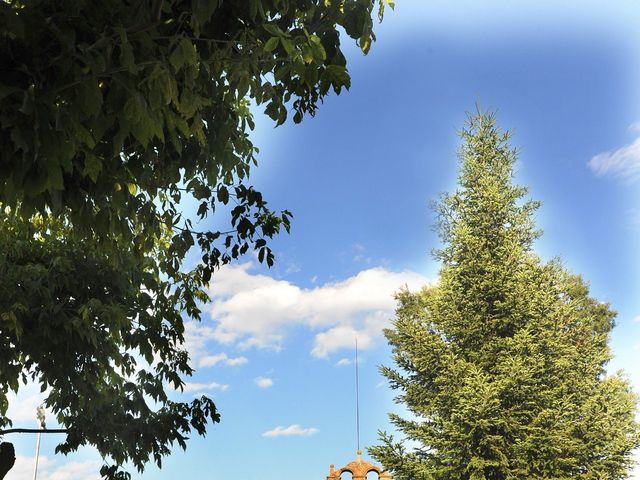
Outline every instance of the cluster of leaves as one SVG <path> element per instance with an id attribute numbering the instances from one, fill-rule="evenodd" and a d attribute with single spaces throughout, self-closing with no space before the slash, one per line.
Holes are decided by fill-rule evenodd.
<path id="1" fill-rule="evenodd" d="M 184 329 L 182 313 L 199 319 L 198 302 L 208 300 L 194 275 L 182 274 L 180 279 L 168 280 L 159 269 L 167 253 L 160 249 L 145 256 L 142 263 L 130 249 L 106 255 L 92 242 L 75 241 L 64 225 L 46 218 L 36 218 L 28 223 L 5 213 L 0 219 L 0 320 L 3 326 L 0 353 L 0 426 L 9 425 L 6 398 L 9 388 L 17 393 L 20 383 L 37 382 L 46 396 L 45 404 L 56 416 L 59 423 L 68 429 L 66 440 L 57 447 L 58 452 L 67 453 L 89 443 L 115 463 L 109 472 L 116 474 L 117 466 L 129 461 L 140 470 L 150 457 L 159 464 L 174 442 L 183 447 L 191 430 L 204 435 L 208 421 L 219 422 L 219 415 L 213 402 L 205 397 L 186 403 L 171 401 L 165 388 L 180 390 L 184 384 L 182 378 L 192 373 L 187 353 L 182 347 Z"/>
<path id="2" fill-rule="evenodd" d="M 295 123 L 314 113 L 325 96 L 350 87 L 340 36 L 346 34 L 367 53 L 374 39 L 372 16 L 383 17 L 388 0 L 105 0 L 7 0 L 0 2 L 0 205 L 2 209 L 2 295 L 0 317 L 3 338 L 0 419 L 6 425 L 6 388 L 17 389 L 19 378 L 37 380 L 48 393 L 47 402 L 70 432 L 59 451 L 67 452 L 89 442 L 116 463 L 102 474 L 115 478 L 120 464 L 130 459 L 139 470 L 151 456 L 158 463 L 173 441 L 182 444 L 190 425 L 202 434 L 206 418 L 218 420 L 210 399 L 188 405 L 171 403 L 162 390 L 163 381 L 180 387 L 182 375 L 190 374 L 186 353 L 180 351 L 183 327 L 180 312 L 198 319 L 203 289 L 216 269 L 252 249 L 269 266 L 275 260 L 267 240 L 290 227 L 290 212 L 272 212 L 261 194 L 246 183 L 258 153 L 249 136 L 254 126 L 250 105 L 260 106 L 280 126 L 292 110 Z M 218 231 L 195 231 L 192 219 L 181 215 L 180 202 L 195 198 L 201 221 L 218 210 L 229 214 L 229 228 Z M 182 262 L 192 245 L 201 249 L 202 263 L 189 273 L 182 272 Z M 155 365 L 153 371 L 139 370 L 136 385 L 129 378 L 136 370 L 134 352 Z M 156 410 L 147 406 L 147 397 L 160 406 Z"/>
<path id="3" fill-rule="evenodd" d="M 2 73 L 0 89 L 0 202 L 28 218 L 35 212 L 66 216 L 82 236 L 88 230 L 103 238 L 112 237 L 140 244 L 140 224 L 147 231 L 158 232 L 163 224 L 175 227 L 181 220 L 175 208 L 185 194 L 201 200 L 201 217 L 214 210 L 216 204 L 229 202 L 228 191 L 246 182 L 251 166 L 256 163 L 256 151 L 247 134 L 254 126 L 248 100 L 265 105 L 265 112 L 279 124 L 286 120 L 288 107 L 293 108 L 295 122 L 315 112 L 318 104 L 331 89 L 337 93 L 351 84 L 341 48 L 339 26 L 367 52 L 371 44 L 373 0 L 312 1 L 266 0 L 227 3 L 220 0 L 165 0 L 124 2 L 52 1 L 4 2 L 0 5 L 0 62 Z M 248 225 L 231 244 L 254 243 L 256 231 L 267 236 L 289 218 L 290 214 L 273 215 L 261 200 L 251 204 L 247 196 L 234 198 L 244 210 L 238 214 L 238 224 Z M 214 269 L 223 256 L 210 250 L 208 265 Z"/>
<path id="4" fill-rule="evenodd" d="M 443 198 L 438 211 L 444 247 L 435 254 L 443 262 L 438 283 L 415 293 L 401 291 L 394 328 L 386 332 L 397 368 L 382 367 L 382 371 L 413 416 L 409 419 L 392 413 L 391 421 L 405 437 L 419 446 L 412 450 L 386 433 L 381 434 L 382 444 L 370 450 L 399 480 L 443 478 L 476 480 L 491 479 L 590 479 L 611 480 L 625 478 L 633 462 L 632 452 L 640 443 L 639 427 L 634 419 L 638 400 L 621 374 L 606 376 L 605 367 L 611 356 L 607 341 L 616 316 L 609 306 L 590 297 L 588 287 L 579 276 L 568 273 L 557 260 L 545 264 L 532 252 L 532 242 L 538 235 L 532 217 L 538 202 L 521 202 L 527 189 L 511 184 L 516 153 L 508 144 L 509 134 L 499 131 L 492 115 L 478 113 L 462 133 L 460 190 Z"/>

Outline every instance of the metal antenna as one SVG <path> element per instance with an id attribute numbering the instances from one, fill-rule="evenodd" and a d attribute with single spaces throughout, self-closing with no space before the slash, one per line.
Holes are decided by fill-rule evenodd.
<path id="1" fill-rule="evenodd" d="M 355 362 L 356 384 L 356 419 L 357 441 L 357 448 L 358 458 L 360 455 L 360 433 L 359 410 L 359 386 L 358 363 L 358 342 L 356 336 L 355 343 Z"/>

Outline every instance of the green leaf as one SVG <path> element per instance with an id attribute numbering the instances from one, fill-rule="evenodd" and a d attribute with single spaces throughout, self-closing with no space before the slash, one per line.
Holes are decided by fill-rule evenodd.
<path id="1" fill-rule="evenodd" d="M 76 137 L 78 140 L 92 150 L 95 146 L 95 141 L 92 135 L 83 125 L 79 123 L 75 123 L 74 128 Z"/>
<path id="2" fill-rule="evenodd" d="M 314 58 L 318 61 L 323 63 L 326 59 L 326 52 L 321 42 L 320 38 L 313 34 L 310 38 Z"/>
<path id="3" fill-rule="evenodd" d="M 224 185 L 220 185 L 217 190 L 217 197 L 218 201 L 219 201 L 226 205 L 228 203 L 229 199 L 229 194 L 228 190 Z"/>
<path id="4" fill-rule="evenodd" d="M 64 186 L 63 173 L 61 168 L 59 164 L 51 162 L 47 163 L 47 190 L 52 191 L 57 191 L 64 190 Z"/>
<path id="5" fill-rule="evenodd" d="M 283 47 L 289 56 L 293 58 L 296 56 L 297 51 L 294 44 L 292 40 L 288 38 L 281 37 L 280 40 Z"/>
<path id="6" fill-rule="evenodd" d="M 262 24 L 263 28 L 273 37 L 282 37 L 283 33 L 281 29 L 276 25 L 272 24 Z"/>
<path id="7" fill-rule="evenodd" d="M 120 52 L 119 57 L 120 65 L 125 68 L 129 72 L 136 72 L 135 58 L 132 45 L 129 42 L 127 37 L 126 32 L 121 26 L 116 28 L 120 38 Z"/>
<path id="8" fill-rule="evenodd" d="M 192 0 L 193 15 L 195 19 L 199 25 L 203 25 L 209 21 L 215 11 L 218 7 L 218 0 Z"/>
<path id="9" fill-rule="evenodd" d="M 152 138 L 154 134 L 154 129 L 151 121 L 148 116 L 145 115 L 141 117 L 140 121 L 136 123 L 131 125 L 131 132 L 136 139 L 144 147 L 142 148 L 147 148 L 149 143 Z"/>
<path id="10" fill-rule="evenodd" d="M 366 55 L 370 51 L 371 43 L 371 36 L 369 35 L 365 35 L 360 38 L 359 43 L 362 52 Z"/>
<path id="11" fill-rule="evenodd" d="M 98 81 L 92 78 L 91 78 L 86 81 L 81 83 L 78 87 L 78 100 L 82 109 L 86 114 L 94 116 L 100 112 L 103 104 L 103 98 L 101 89 L 98 85 Z"/>
<path id="12" fill-rule="evenodd" d="M 211 274 L 212 274 L 211 270 L 209 267 L 205 267 L 202 271 L 202 279 L 204 284 L 208 284 L 211 278 Z"/>
<path id="13" fill-rule="evenodd" d="M 255 19 L 258 13 L 258 5 L 260 2 L 260 0 L 249 0 L 250 2 L 249 12 L 250 18 Z"/>
<path id="14" fill-rule="evenodd" d="M 195 65 L 197 60 L 197 52 L 193 43 L 189 39 L 182 37 L 179 41 L 169 57 L 169 61 L 176 71 L 177 72 L 186 65 Z"/>
<path id="15" fill-rule="evenodd" d="M 23 134 L 21 127 L 15 127 L 11 129 L 10 137 L 15 146 L 14 151 L 22 150 L 23 152 L 27 152 L 31 150 L 31 146 Z"/>
<path id="16" fill-rule="evenodd" d="M 26 115 L 32 115 L 34 108 L 34 87 L 30 87 L 23 92 L 23 97 L 22 104 L 19 109 L 20 112 Z"/>
<path id="17" fill-rule="evenodd" d="M 279 81 L 284 79 L 290 71 L 290 64 L 286 63 L 283 64 L 275 68 L 274 73 L 274 78 Z"/>
<path id="18" fill-rule="evenodd" d="M 175 81 L 166 69 L 162 69 L 158 77 L 158 83 L 160 87 L 164 99 L 164 103 L 167 105 L 173 101 L 177 101 L 177 90 Z"/>
<path id="19" fill-rule="evenodd" d="M 266 52 L 270 52 L 274 50 L 278 45 L 280 40 L 279 37 L 272 37 L 264 44 L 264 49 Z"/>
<path id="20" fill-rule="evenodd" d="M 5 35 L 10 38 L 15 37 L 22 39 L 25 33 L 24 23 L 18 13 L 20 7 L 14 7 L 4 2 L 0 2 L 0 21 L 2 24 L 3 32 L 3 36 Z"/>
<path id="21" fill-rule="evenodd" d="M 88 176 L 95 183 L 97 182 L 98 176 L 102 169 L 102 163 L 98 157 L 92 154 L 88 153 L 85 156 L 85 162 L 84 164 L 83 175 Z"/>
<path id="22" fill-rule="evenodd" d="M 351 79 L 347 71 L 346 67 L 338 65 L 328 65 L 326 68 L 326 74 L 328 75 L 336 93 L 339 93 L 342 86 L 349 88 Z"/>
<path id="23" fill-rule="evenodd" d="M 19 88 L 10 86 L 0 83 L 0 100 L 1 100 L 10 95 L 14 93 L 22 91 Z"/>
<path id="24" fill-rule="evenodd" d="M 266 107 L 264 112 L 273 120 L 278 120 L 279 116 L 279 108 L 276 102 L 272 101 Z"/>
<path id="25" fill-rule="evenodd" d="M 138 96 L 131 96 L 126 102 L 124 106 L 123 113 L 124 117 L 132 124 L 140 122 L 141 118 L 144 113 Z"/>
<path id="26" fill-rule="evenodd" d="M 314 53 L 313 49 L 309 46 L 305 46 L 303 50 L 302 57 L 305 63 L 309 64 L 310 63 L 314 61 Z"/>

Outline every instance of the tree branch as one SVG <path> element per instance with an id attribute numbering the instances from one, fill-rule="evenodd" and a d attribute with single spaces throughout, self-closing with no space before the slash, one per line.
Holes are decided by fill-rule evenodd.
<path id="1" fill-rule="evenodd" d="M 12 428 L 10 429 L 0 430 L 0 435 L 12 433 L 67 433 L 69 429 L 51 429 L 19 428 Z"/>

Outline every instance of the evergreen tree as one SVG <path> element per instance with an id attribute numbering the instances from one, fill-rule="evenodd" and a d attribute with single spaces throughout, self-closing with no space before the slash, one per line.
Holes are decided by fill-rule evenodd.
<path id="1" fill-rule="evenodd" d="M 443 196 L 438 206 L 439 228 L 444 247 L 434 255 L 442 264 L 438 282 L 415 293 L 404 290 L 397 295 L 398 305 L 394 328 L 384 331 L 393 349 L 395 368 L 381 367 L 392 387 L 400 392 L 395 401 L 405 405 L 410 415 L 391 414 L 389 418 L 405 439 L 398 442 L 388 433 L 381 433 L 381 445 L 371 448 L 369 452 L 400 480 L 604 479 L 625 479 L 632 462 L 632 450 L 640 444 L 639 427 L 634 418 L 638 400 L 621 374 L 609 375 L 604 369 L 611 356 L 607 338 L 614 325 L 615 312 L 607 305 L 589 296 L 588 285 L 578 276 L 567 272 L 557 259 L 544 264 L 534 253 L 531 246 L 538 234 L 532 216 L 539 203 L 524 200 L 528 190 L 512 183 L 517 152 L 508 145 L 510 134 L 496 127 L 493 115 L 480 113 L 470 117 L 461 134 L 459 188 L 455 193 Z"/>

